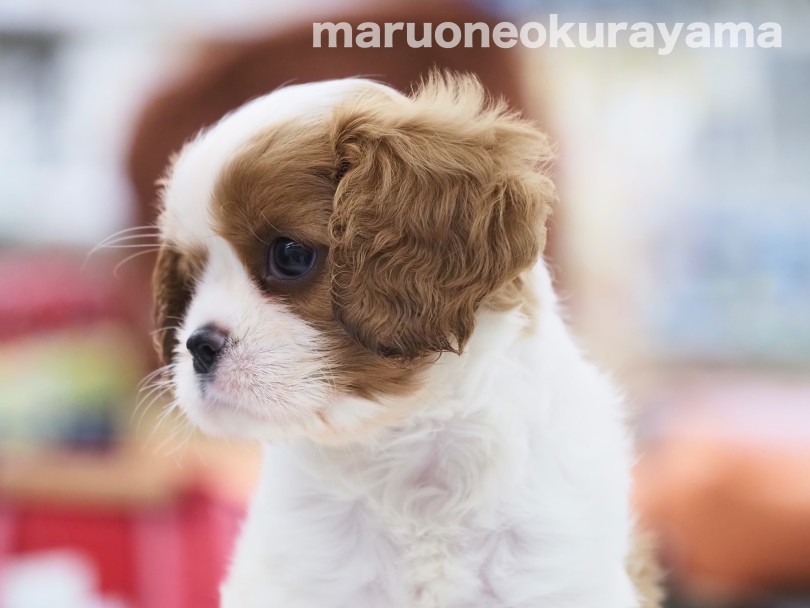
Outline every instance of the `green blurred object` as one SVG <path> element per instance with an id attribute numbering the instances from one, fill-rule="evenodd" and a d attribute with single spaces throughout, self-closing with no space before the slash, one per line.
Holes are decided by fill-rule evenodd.
<path id="1" fill-rule="evenodd" d="M 29 336 L 0 344 L 0 443 L 36 443 L 48 442 L 90 444 L 110 442 L 122 426 L 121 411 L 130 410 L 134 397 L 134 388 L 142 368 L 136 344 L 124 328 L 110 323 L 103 323 L 79 329 L 72 328 Z"/>

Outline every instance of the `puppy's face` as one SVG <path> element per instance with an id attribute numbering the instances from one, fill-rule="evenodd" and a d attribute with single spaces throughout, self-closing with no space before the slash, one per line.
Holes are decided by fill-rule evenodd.
<path id="1" fill-rule="evenodd" d="M 287 87 L 250 103 L 188 143 L 167 175 L 160 225 L 164 242 L 155 271 L 157 346 L 171 374 L 176 397 L 186 414 L 207 432 L 271 440 L 302 436 L 336 442 L 409 415 L 399 405 L 418 388 L 425 371 L 444 350 L 460 353 L 473 331 L 479 307 L 514 305 L 521 274 L 535 262 L 544 242 L 543 223 L 554 189 L 538 167 L 549 156 L 545 137 L 498 105 L 487 105 L 480 87 L 473 79 L 433 76 L 410 98 L 367 80 L 343 80 Z"/>

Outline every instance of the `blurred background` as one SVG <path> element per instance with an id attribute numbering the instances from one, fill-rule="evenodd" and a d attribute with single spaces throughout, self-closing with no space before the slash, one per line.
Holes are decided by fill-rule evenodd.
<path id="1" fill-rule="evenodd" d="M 488 88 L 541 124 L 559 144 L 556 174 L 561 200 L 552 220 L 548 255 L 572 324 L 583 347 L 625 387 L 635 415 L 640 448 L 635 499 L 644 525 L 657 532 L 673 608 L 810 607 L 810 254 L 810 4 L 804 0 L 679 2 L 628 0 L 478 0 L 474 2 L 233 0 L 73 0 L 0 0 L 0 608 L 203 608 L 216 606 L 216 589 L 257 471 L 257 448 L 205 440 L 164 409 L 160 387 L 145 376 L 156 366 L 151 350 L 149 275 L 154 253 L 147 236 L 105 247 L 115 232 L 154 221 L 155 186 L 169 155 L 197 130 L 246 100 L 285 83 L 364 74 L 404 89 L 434 64 L 478 73 Z M 677 49 L 669 56 L 627 46 L 614 49 L 312 49 L 312 21 L 547 22 L 551 12 L 564 21 L 779 22 L 783 29 L 783 49 Z"/>

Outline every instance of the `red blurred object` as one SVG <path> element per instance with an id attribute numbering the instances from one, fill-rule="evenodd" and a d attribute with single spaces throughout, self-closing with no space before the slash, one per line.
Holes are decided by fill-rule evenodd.
<path id="1" fill-rule="evenodd" d="M 95 264 L 84 267 L 83 256 L 75 252 L 51 251 L 32 254 L 22 252 L 8 253 L 0 258 L 0 340 L 7 340 L 32 333 L 86 325 L 103 319 L 119 319 L 125 315 L 120 286 L 111 280 L 112 270 L 107 263 L 102 270 Z"/>
<path id="2" fill-rule="evenodd" d="M 0 457 L 0 566 L 12 556 L 65 548 L 79 553 L 94 564 L 101 594 L 121 598 L 134 608 L 216 608 L 219 604 L 219 591 L 256 472 L 254 460 L 240 453 L 208 452 L 204 466 L 187 455 L 182 464 L 144 453 L 143 447 L 129 447 L 107 455 L 55 452 L 18 458 Z"/>
<path id="3" fill-rule="evenodd" d="M 99 578 L 101 592 L 124 598 L 139 608 L 214 608 L 219 605 L 218 586 L 224 575 L 227 561 L 242 513 L 241 508 L 203 493 L 191 493 L 173 507 L 143 511 L 113 510 L 98 511 L 49 505 L 30 505 L 4 511 L 6 538 L 1 544 L 11 555 L 44 550 L 68 548 L 80 552 L 94 562 Z"/>

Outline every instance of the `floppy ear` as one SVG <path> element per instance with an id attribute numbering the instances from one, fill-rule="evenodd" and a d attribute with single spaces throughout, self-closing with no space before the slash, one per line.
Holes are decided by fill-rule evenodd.
<path id="1" fill-rule="evenodd" d="M 333 137 L 341 179 L 337 185 L 330 227 L 333 308 L 336 318 L 357 342 L 381 355 L 412 359 L 432 352 L 451 351 L 459 353 L 473 330 L 476 310 L 485 299 L 535 263 L 545 243 L 545 221 L 555 189 L 541 168 L 552 157 L 546 136 L 505 108 L 505 103 L 489 103 L 479 82 L 471 77 L 433 74 L 409 100 L 377 92 L 338 112 Z"/>
<path id="2" fill-rule="evenodd" d="M 192 292 L 192 277 L 183 255 L 170 244 L 164 243 L 159 252 L 152 280 L 154 302 L 153 315 L 156 330 L 153 339 L 153 343 L 163 365 L 170 364 L 176 344 L 176 328 L 181 321 Z"/>

